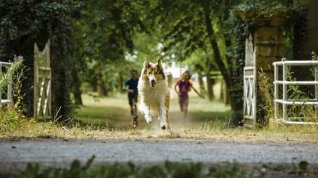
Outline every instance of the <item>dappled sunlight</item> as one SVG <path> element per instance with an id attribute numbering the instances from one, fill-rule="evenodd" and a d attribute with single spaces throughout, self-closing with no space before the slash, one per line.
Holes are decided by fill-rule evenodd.
<path id="1" fill-rule="evenodd" d="M 98 98 L 93 96 L 85 95 L 83 97 L 84 105 L 77 110 L 77 115 L 75 119 L 83 124 L 90 124 L 101 127 L 104 127 L 115 130 L 127 131 L 134 135 L 142 133 L 147 135 L 147 137 L 159 137 L 166 134 L 166 132 L 161 130 L 157 116 L 154 116 L 152 123 L 148 124 L 144 121 L 143 115 L 139 112 L 139 124 L 138 129 L 143 130 L 140 132 L 134 131 L 130 131 L 132 128 L 129 107 L 126 95 L 122 94 L 118 94 L 114 96 Z M 202 129 L 205 123 L 215 120 L 223 122 L 228 122 L 229 117 L 229 107 L 216 101 L 212 102 L 207 101 L 196 96 L 191 96 L 189 106 L 188 118 L 183 118 L 183 113 L 180 111 L 177 98 L 173 93 L 170 103 L 170 120 L 173 133 L 177 134 L 185 131 L 194 129 L 198 130 Z"/>
<path id="2" fill-rule="evenodd" d="M 83 104 L 85 106 L 100 106 L 104 107 L 111 106 L 118 106 L 121 108 L 125 109 L 129 109 L 129 107 L 127 97 L 125 94 L 114 94 L 108 97 L 107 96 L 103 97 L 100 97 L 95 94 L 90 94 L 88 95 L 84 94 L 83 96 L 82 94 Z"/>
<path id="3" fill-rule="evenodd" d="M 308 163 L 318 165 L 318 54 L 318 0 L 256 0 L 220 1 L 204 0 L 182 1 L 148 0 L 83 1 L 69 0 L 65 1 L 43 0 L 39 1 L 25 0 L 5 0 L 0 3 L 0 162 L 0 177 L 201 177 L 279 177 L 281 172 L 288 177 L 318 177 L 318 171 L 309 172 Z M 273 168 L 278 174 L 271 174 L 269 163 L 289 163 L 291 169 Z M 116 163 L 93 172 L 90 168 L 96 155 L 96 166 L 101 163 Z M 233 160 L 233 164 L 223 166 L 201 167 L 200 164 L 222 164 Z M 19 166 L 28 167 L 22 176 L 17 175 Z M 241 167 L 245 165 L 254 170 L 246 173 Z M 57 169 L 42 169 L 47 165 L 57 166 Z M 71 160 L 70 170 L 62 168 Z M 83 167 L 82 161 L 93 155 Z M 151 164 L 164 163 L 158 167 Z M 136 164 L 146 165 L 144 169 Z M 9 171 L 8 176 L 1 171 Z M 261 164 L 257 168 L 254 163 Z"/>
<path id="4" fill-rule="evenodd" d="M 74 122 L 67 124 L 62 124 L 51 122 L 37 122 L 34 120 L 18 119 L 14 127 L 10 127 L 10 131 L 3 132 L 0 136 L 0 138 L 22 139 L 31 138 L 60 138 L 64 140 L 73 139 L 92 139 L 103 140 L 107 139 L 134 140 L 142 140 L 191 139 L 207 140 L 225 142 L 241 142 L 264 143 L 270 143 L 272 142 L 294 144 L 292 143 L 318 143 L 317 126 L 288 126 L 275 123 L 270 123 L 269 128 L 257 129 L 249 129 L 242 127 L 232 129 L 227 126 L 228 119 L 230 115 L 230 111 L 224 112 L 213 111 L 209 112 L 195 111 L 190 111 L 188 119 L 184 119 L 179 111 L 171 111 L 171 120 L 172 132 L 160 130 L 159 121 L 155 118 L 151 124 L 146 123 L 141 115 L 139 117 L 139 128 L 133 129 L 131 125 L 128 110 L 120 107 L 108 106 L 89 106 L 85 105 L 77 111 L 77 115 Z M 111 97 L 107 99 L 103 98 L 104 102 L 115 99 Z M 3 125 L 2 129 L 8 130 L 8 125 Z M 125 96 L 121 98 L 122 102 L 125 100 Z"/>
<path id="5" fill-rule="evenodd" d="M 272 122 L 268 128 L 258 129 L 248 129 L 243 127 L 234 129 L 228 128 L 228 123 L 231 115 L 231 111 L 229 107 L 216 101 L 211 102 L 202 99 L 194 95 L 190 95 L 189 112 L 187 118 L 183 118 L 183 113 L 180 112 L 177 98 L 172 96 L 170 104 L 170 119 L 172 130 L 171 132 L 161 130 L 157 116 L 154 116 L 152 123 L 148 124 L 144 120 L 143 115 L 139 112 L 139 123 L 136 129 L 132 128 L 128 102 L 125 94 L 116 94 L 118 95 L 94 99 L 92 96 L 84 95 L 84 105 L 77 110 L 75 120 L 80 123 L 85 130 L 78 130 L 75 128 L 69 129 L 68 133 L 78 133 L 78 137 L 87 137 L 97 139 L 161 139 L 210 139 L 222 141 L 249 142 L 285 142 L 289 143 L 294 142 L 317 142 L 318 138 L 317 134 L 318 126 L 309 126 L 283 126 Z"/>
<path id="6" fill-rule="evenodd" d="M 202 99 L 193 97 L 190 104 L 188 118 L 183 118 L 183 114 L 179 110 L 177 100 L 171 99 L 171 109 L 170 116 L 172 132 L 160 130 L 158 119 L 154 118 L 152 124 L 147 124 L 140 113 L 139 118 L 139 126 L 135 129 L 132 128 L 129 110 L 127 106 L 125 95 L 114 96 L 101 98 L 96 102 L 89 96 L 84 96 L 84 106 L 77 109 L 76 114 L 73 118 L 75 122 L 61 124 L 52 122 L 37 122 L 34 120 L 18 119 L 14 126 L 3 125 L 4 121 L 2 121 L 2 129 L 9 130 L 0 134 L 0 138 L 12 138 L 16 139 L 33 138 L 49 138 L 74 139 L 96 139 L 100 140 L 109 139 L 130 139 L 135 140 L 152 139 L 157 140 L 164 139 L 205 139 L 224 142 L 237 142 L 268 143 L 272 142 L 287 143 L 318 143 L 318 137 L 317 133 L 318 129 L 318 125 L 306 126 L 288 126 L 272 122 L 266 128 L 260 129 L 249 129 L 242 127 L 233 129 L 228 127 L 228 121 L 232 112 L 221 103 L 213 102 L 202 100 L 201 107 L 192 107 L 193 101 Z M 118 103 L 115 106 L 111 103 Z M 207 110 L 211 107 L 211 111 Z"/>

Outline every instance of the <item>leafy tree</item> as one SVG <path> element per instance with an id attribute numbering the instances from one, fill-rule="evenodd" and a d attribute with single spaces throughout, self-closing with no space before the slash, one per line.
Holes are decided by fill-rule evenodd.
<path id="1" fill-rule="evenodd" d="M 251 3 L 251 1 L 244 1 L 224 0 L 220 1 L 198 0 L 187 1 L 175 0 L 159 0 L 151 3 L 151 13 L 148 18 L 151 19 L 156 19 L 153 23 L 162 28 L 163 34 L 165 41 L 165 46 L 164 50 L 168 51 L 176 47 L 181 48 L 185 51 L 183 55 L 189 56 L 198 49 L 205 51 L 209 51 L 211 62 L 208 64 L 215 64 L 221 73 L 225 82 L 226 86 L 228 90 L 231 107 L 234 112 L 233 118 L 231 120 L 231 125 L 238 125 L 242 118 L 243 104 L 243 98 L 242 79 L 245 55 L 243 46 L 248 33 L 247 27 L 230 13 L 236 6 L 240 4 L 247 5 L 247 8 L 261 8 L 269 8 L 275 6 L 289 6 L 293 4 L 291 0 L 277 1 L 256 0 Z"/>
<path id="2" fill-rule="evenodd" d="M 70 35 L 72 34 L 71 26 L 72 18 L 78 7 L 78 3 L 72 0 L 5 0 L 0 2 L 0 61 L 7 61 L 12 59 L 14 55 L 22 55 L 24 58 L 24 64 L 29 69 L 25 72 L 26 78 L 22 84 L 22 92 L 24 95 L 22 103 L 22 107 L 27 116 L 33 116 L 33 53 L 34 43 L 38 43 L 41 48 L 46 43 L 48 39 L 51 39 L 52 49 L 51 63 L 52 69 L 52 78 L 53 112 L 61 108 L 59 114 L 66 118 L 71 110 L 69 86 L 70 82 L 69 73 L 72 61 L 70 57 L 72 46 Z"/>
<path id="3" fill-rule="evenodd" d="M 215 82 L 211 75 L 213 71 L 217 71 L 217 69 L 215 65 L 211 59 L 211 54 L 208 53 L 208 51 L 200 50 L 202 49 L 197 49 L 186 61 L 187 64 L 193 67 L 193 71 L 194 69 L 198 74 L 199 81 L 200 87 L 200 92 L 203 97 L 206 93 L 202 77 L 205 75 L 207 80 L 207 90 L 208 98 L 210 101 L 214 99 L 214 97 L 215 97 L 212 89 Z"/>
<path id="4" fill-rule="evenodd" d="M 215 63 L 222 75 L 226 85 L 229 90 L 231 107 L 235 111 L 242 111 L 243 104 L 242 101 L 242 97 L 237 97 L 237 93 L 242 93 L 242 91 L 237 91 L 233 89 L 241 87 L 236 87 L 237 79 L 242 80 L 238 74 L 237 76 L 237 69 L 242 69 L 242 65 L 231 59 L 229 55 L 227 55 L 233 43 L 233 38 L 230 27 L 225 23 L 230 17 L 230 9 L 237 4 L 237 1 L 227 0 L 220 1 L 198 0 L 189 1 L 173 0 L 159 0 L 158 2 L 153 4 L 153 13 L 149 14 L 149 19 L 156 19 L 155 23 L 165 29 L 164 32 L 165 46 L 164 50 L 168 50 L 179 44 L 185 51 L 185 56 L 188 56 L 199 49 L 210 51 L 211 57 L 208 58 L 213 60 L 213 62 L 208 62 L 209 66 Z M 238 116 L 233 120 L 235 125 L 239 122 L 240 118 Z"/>
<path id="5" fill-rule="evenodd" d="M 311 27 L 308 28 L 313 30 L 310 33 L 311 37 L 312 37 L 310 42 L 312 45 L 312 49 L 316 49 L 314 50 L 318 51 L 318 28 L 317 21 L 313 20 L 317 17 L 318 13 L 318 2 L 313 0 L 311 0 L 310 3 L 310 15 Z"/>
<path id="6" fill-rule="evenodd" d="M 140 9 L 143 5 L 143 1 L 135 1 L 137 2 L 121 0 L 119 1 L 107 0 L 96 0 L 92 1 L 83 1 L 83 5 L 81 17 L 75 24 L 75 28 L 77 31 L 74 39 L 77 53 L 75 57 L 82 61 L 82 64 L 86 64 L 86 68 L 78 68 L 78 72 L 86 72 L 90 74 L 88 78 L 82 78 L 81 80 L 90 82 L 92 86 L 97 86 L 96 89 L 100 95 L 107 95 L 107 91 L 114 82 L 105 80 L 112 80 L 114 68 L 118 69 L 118 61 L 121 65 L 125 64 L 124 59 L 127 54 L 133 54 L 133 50 L 134 44 L 132 39 L 136 31 L 145 31 L 145 27 L 140 19 Z M 118 75 L 119 81 L 122 77 L 122 71 L 115 71 Z M 108 89 L 106 87 L 105 87 L 107 83 Z"/>

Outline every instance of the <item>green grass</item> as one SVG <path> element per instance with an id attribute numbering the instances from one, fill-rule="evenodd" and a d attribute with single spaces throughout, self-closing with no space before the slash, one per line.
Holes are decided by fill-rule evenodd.
<path id="1" fill-rule="evenodd" d="M 100 128 L 112 131 L 112 138 L 120 138 L 124 139 L 135 138 L 141 139 L 162 138 L 200 139 L 210 139 L 226 141 L 249 142 L 318 142 L 318 137 L 317 133 L 318 129 L 317 125 L 309 125 L 305 126 L 293 125 L 288 126 L 277 123 L 271 122 L 268 127 L 261 129 L 247 129 L 243 127 L 232 129 L 227 126 L 231 115 L 230 108 L 221 103 L 215 101 L 211 102 L 202 99 L 194 95 L 190 95 L 189 114 L 188 119 L 184 119 L 182 113 L 180 112 L 176 96 L 172 94 L 170 111 L 171 125 L 173 130 L 172 134 L 161 130 L 159 127 L 159 122 L 155 118 L 152 124 L 146 124 L 141 113 L 139 116 L 139 127 L 136 129 L 132 129 L 130 122 L 129 107 L 126 96 L 118 94 L 113 96 L 96 99 L 87 95 L 83 96 L 84 102 L 84 106 L 78 109 L 75 120 L 90 128 Z M 109 134 L 101 134 L 95 129 L 91 129 L 89 134 L 95 138 L 107 138 Z"/>
<path id="2" fill-rule="evenodd" d="M 95 100 L 91 97 L 84 95 L 84 105 L 77 110 L 77 114 L 75 119 L 83 123 L 96 125 L 103 126 L 107 126 L 119 129 L 130 127 L 130 121 L 129 106 L 125 95 L 118 95 L 110 97 L 100 98 L 97 100 Z M 184 119 L 182 114 L 179 110 L 179 107 L 177 102 L 177 98 L 173 95 L 171 100 L 170 115 L 171 121 L 173 125 L 189 123 L 198 127 L 203 126 L 205 122 L 214 121 L 228 122 L 230 116 L 230 112 L 229 107 L 217 102 L 210 102 L 206 101 L 194 96 L 190 97 L 189 112 L 188 119 Z M 143 125 L 144 120 L 142 115 L 143 114 L 139 113 L 140 121 Z"/>
<path id="3" fill-rule="evenodd" d="M 0 112 L 0 138 L 18 138 L 23 137 L 34 138 L 39 137 L 44 138 L 53 137 L 51 138 L 100 139 L 203 139 L 236 142 L 253 142 L 306 143 L 318 143 L 318 125 L 291 125 L 289 126 L 271 122 L 268 127 L 261 129 L 248 129 L 241 127 L 234 129 L 227 127 L 231 113 L 229 107 L 217 102 L 211 102 L 201 99 L 194 95 L 191 95 L 189 107 L 189 117 L 185 120 L 179 109 L 176 97 L 173 95 L 171 101 L 171 111 L 170 116 L 171 120 L 172 132 L 162 131 L 159 127 L 159 121 L 155 118 L 151 124 L 147 124 L 144 120 L 142 115 L 139 115 L 139 125 L 137 129 L 132 129 L 128 102 L 126 96 L 122 94 L 118 94 L 113 96 L 97 99 L 87 95 L 83 96 L 84 102 L 84 106 L 77 109 L 76 114 L 72 119 L 76 121 L 69 125 L 53 122 L 38 122 L 33 119 L 25 119 L 17 112 L 13 110 L 5 111 Z"/>
<path id="4" fill-rule="evenodd" d="M 124 109 L 119 107 L 115 107 L 109 106 L 110 107 L 92 106 L 83 106 L 79 111 L 79 115 L 75 118 L 85 123 L 102 126 L 112 127 L 116 127 L 116 125 L 119 127 L 128 123 L 125 119 L 127 119 L 127 114 L 124 113 L 128 112 Z"/>
<path id="5" fill-rule="evenodd" d="M 152 135 L 160 132 L 158 119 L 154 118 L 152 124 L 146 124 L 141 113 L 139 113 L 139 128 L 132 131 L 129 107 L 126 96 L 118 94 L 114 96 L 95 99 L 87 95 L 83 95 L 84 105 L 77 110 L 75 120 L 85 125 L 88 125 L 100 128 L 107 128 L 113 130 L 126 132 L 127 131 L 132 134 L 139 133 L 137 134 L 144 133 L 145 137 L 152 137 Z M 189 130 L 199 131 L 209 123 L 221 123 L 225 126 L 227 124 L 231 114 L 230 108 L 218 102 L 211 102 L 202 99 L 194 95 L 190 96 L 189 113 L 187 119 L 183 118 L 183 113 L 180 112 L 177 97 L 173 94 L 170 103 L 170 119 L 172 128 L 175 133 L 179 134 L 184 131 Z"/>

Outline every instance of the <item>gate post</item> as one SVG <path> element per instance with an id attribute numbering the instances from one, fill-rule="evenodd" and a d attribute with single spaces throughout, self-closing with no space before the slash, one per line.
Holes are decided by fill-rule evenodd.
<path id="1" fill-rule="evenodd" d="M 255 47 L 254 47 L 252 35 L 250 34 L 245 44 L 245 66 L 243 72 L 243 109 L 244 121 L 244 125 L 248 127 L 254 127 L 255 123 L 256 113 L 256 101 L 257 91 L 255 86 L 256 86 L 257 73 L 256 72 L 256 67 Z"/>
<path id="2" fill-rule="evenodd" d="M 39 51 L 37 44 L 34 45 L 34 116 L 36 119 L 45 120 L 50 119 L 52 118 L 51 111 L 51 77 L 50 56 L 50 41 L 48 41 L 45 46 L 43 51 Z"/>
<path id="3" fill-rule="evenodd" d="M 244 71 L 244 112 L 244 125 L 248 127 L 261 127 L 268 124 L 270 118 L 266 118 L 266 109 L 268 102 L 261 92 L 259 92 L 260 87 L 265 87 L 260 85 L 263 79 L 258 76 L 259 72 L 262 72 L 264 76 L 270 80 L 273 80 L 274 76 L 272 63 L 281 60 L 284 54 L 285 41 L 284 32 L 285 29 L 288 24 L 284 12 L 278 11 L 261 11 L 243 12 L 238 12 L 239 17 L 243 20 L 249 21 L 253 23 L 253 30 L 250 31 L 250 36 L 246 41 L 245 64 Z M 268 85 L 272 85 L 271 81 Z"/>

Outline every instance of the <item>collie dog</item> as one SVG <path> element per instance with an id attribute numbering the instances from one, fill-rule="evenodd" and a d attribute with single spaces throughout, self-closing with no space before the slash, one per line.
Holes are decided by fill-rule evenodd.
<path id="1" fill-rule="evenodd" d="M 140 111 L 143 112 L 145 119 L 148 124 L 152 122 L 153 115 L 157 115 L 160 122 L 160 126 L 164 131 L 167 127 L 171 131 L 171 127 L 169 121 L 169 113 L 170 91 L 173 80 L 171 73 L 165 73 L 162 64 L 161 60 L 159 60 L 158 63 L 150 63 L 149 61 L 145 61 L 144 64 L 138 84 L 138 90 L 140 98 Z"/>

